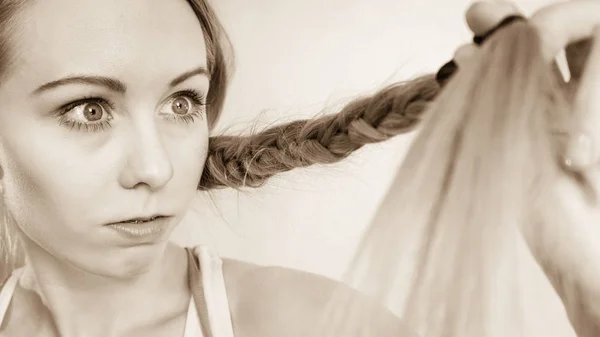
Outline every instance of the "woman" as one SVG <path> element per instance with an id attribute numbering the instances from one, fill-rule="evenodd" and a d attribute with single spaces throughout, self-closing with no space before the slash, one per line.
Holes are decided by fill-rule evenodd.
<path id="1" fill-rule="evenodd" d="M 16 231 L 28 260 L 20 269 L 6 271 L 11 275 L 2 288 L 0 298 L 1 336 L 149 336 L 222 337 L 243 336 L 313 336 L 315 324 L 325 316 L 325 303 L 340 286 L 321 277 L 284 269 L 261 267 L 235 261 L 223 261 L 202 247 L 183 249 L 168 242 L 168 236 L 180 220 L 195 195 L 200 180 L 200 188 L 255 186 L 272 174 L 311 163 L 337 161 L 364 143 L 382 140 L 406 128 L 406 117 L 395 117 L 391 112 L 411 112 L 411 123 L 438 91 L 430 78 L 391 88 L 371 98 L 352 103 L 338 116 L 286 125 L 247 139 L 224 137 L 209 141 L 208 131 L 217 119 L 225 94 L 227 70 L 221 29 L 210 7 L 203 1 L 135 1 L 2 0 L 0 11 L 0 102 L 0 160 L 3 197 L 11 227 Z M 408 336 L 412 335 L 392 314 L 350 290 L 342 290 L 360 304 L 354 323 L 363 328 L 344 335 Z"/>

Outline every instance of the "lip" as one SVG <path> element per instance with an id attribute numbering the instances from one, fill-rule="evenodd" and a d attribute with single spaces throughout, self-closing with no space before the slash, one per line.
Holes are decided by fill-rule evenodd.
<path id="1" fill-rule="evenodd" d="M 111 223 L 109 225 L 119 224 L 128 223 L 142 223 L 152 221 L 162 217 L 167 217 L 169 216 L 161 215 L 153 215 L 151 216 L 145 217 L 141 217 L 133 218 L 117 222 Z"/>
<path id="2" fill-rule="evenodd" d="M 154 242 L 161 238 L 168 229 L 173 216 L 155 215 L 148 217 L 139 217 L 112 223 L 106 225 L 117 232 L 128 240 L 132 240 L 144 243 Z"/>

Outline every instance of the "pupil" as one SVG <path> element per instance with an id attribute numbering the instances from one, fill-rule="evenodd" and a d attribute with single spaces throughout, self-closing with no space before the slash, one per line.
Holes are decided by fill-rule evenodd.
<path id="1" fill-rule="evenodd" d="M 173 109 L 176 114 L 187 114 L 189 110 L 189 106 L 188 101 L 182 98 L 179 98 L 174 101 L 172 105 Z"/>
<path id="2" fill-rule="evenodd" d="M 102 118 L 102 108 L 99 104 L 95 103 L 90 103 L 85 106 L 84 113 L 84 117 L 89 120 L 92 121 L 96 121 Z"/>

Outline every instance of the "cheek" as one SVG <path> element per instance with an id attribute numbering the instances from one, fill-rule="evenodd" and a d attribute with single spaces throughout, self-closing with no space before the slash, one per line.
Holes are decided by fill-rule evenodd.
<path id="1" fill-rule="evenodd" d="M 29 121 L 27 125 L 15 125 L 0 128 L 2 139 L 0 143 L 0 159 L 5 171 L 3 182 L 7 207 L 21 228 L 28 236 L 41 237 L 62 236 L 75 238 L 85 234 L 92 226 L 106 221 L 107 216 L 117 216 L 124 212 L 123 205 L 140 205 L 145 201 L 119 185 L 119 177 L 127 161 L 131 143 L 130 132 L 117 132 L 103 139 L 101 135 L 85 135 L 71 131 L 66 132 L 53 124 L 48 125 Z M 182 131 L 181 127 L 163 129 L 163 145 L 173 168 L 173 177 L 162 190 L 155 192 L 152 198 L 166 209 L 184 213 L 195 196 L 208 151 L 208 130 L 205 121 Z"/>
<path id="2" fill-rule="evenodd" d="M 81 240 L 80 230 L 70 217 L 85 209 L 75 197 L 68 197 L 76 194 L 76 191 L 69 191 L 70 185 L 61 184 L 61 178 L 67 176 L 70 172 L 62 170 L 62 166 L 42 165 L 42 162 L 48 162 L 47 158 L 40 158 L 40 163 L 30 160 L 21 160 L 20 156 L 14 156 L 9 150 L 4 162 L 7 167 L 4 180 L 5 188 L 4 201 L 7 209 L 22 233 L 30 240 L 47 249 L 55 251 L 61 246 L 74 240 Z"/>
<path id="3" fill-rule="evenodd" d="M 3 182 L 5 189 L 5 201 L 8 208 L 23 231 L 40 230 L 61 232 L 61 227 L 56 224 L 68 224 L 74 218 L 84 219 L 87 211 L 94 200 L 92 196 L 101 197 L 101 192 L 106 184 L 106 177 L 100 174 L 101 167 L 94 166 L 92 156 L 82 156 L 79 152 L 74 152 L 59 141 L 54 141 L 40 133 L 13 135 L 7 141 L 3 142 L 3 155 L 2 162 L 5 167 L 5 175 Z"/>
<path id="4" fill-rule="evenodd" d="M 5 176 L 3 180 L 7 205 L 14 215 L 22 214 L 27 219 L 18 219 L 20 223 L 26 226 L 33 225 L 38 214 L 48 222 L 70 223 L 74 221 L 93 222 L 103 221 L 106 214 L 123 212 L 122 202 L 137 205 L 143 203 L 130 192 L 119 185 L 119 178 L 126 160 L 123 150 L 123 143 L 117 140 L 101 149 L 80 150 L 63 146 L 61 151 L 56 149 L 57 142 L 49 142 L 32 135 L 4 149 Z M 173 169 L 173 177 L 162 190 L 157 192 L 151 197 L 171 210 L 182 211 L 196 195 L 198 183 L 203 170 L 208 148 L 208 139 L 204 133 L 184 138 L 170 139 L 165 142 L 166 150 Z M 55 146 L 47 146 L 51 143 Z"/>
<path id="5" fill-rule="evenodd" d="M 184 195 L 188 198 L 193 198 L 197 193 L 197 187 L 206 161 L 208 150 L 208 134 L 207 130 L 199 130 L 198 132 L 188 136 L 184 139 L 173 139 L 169 141 L 170 145 L 168 150 L 174 172 L 173 178 L 167 187 L 169 196 L 176 199 L 180 198 Z"/>

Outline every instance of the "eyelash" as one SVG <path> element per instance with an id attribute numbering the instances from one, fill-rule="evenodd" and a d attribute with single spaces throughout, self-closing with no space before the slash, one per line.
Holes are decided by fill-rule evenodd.
<path id="1" fill-rule="evenodd" d="M 110 122 L 113 118 L 108 110 L 114 110 L 115 104 L 111 101 L 103 98 L 95 97 L 86 97 L 69 103 L 58 109 L 56 113 L 60 125 L 64 126 L 72 130 L 94 132 L 103 131 L 111 127 Z M 169 116 L 168 119 L 176 122 L 182 122 L 188 124 L 195 122 L 197 118 L 202 118 L 207 105 L 205 96 L 194 89 L 187 89 L 176 93 L 169 98 L 168 102 L 172 103 L 176 99 L 182 96 L 188 97 L 192 104 L 192 110 L 189 114 L 180 116 L 177 115 Z M 74 109 L 81 105 L 92 103 L 100 105 L 105 113 L 109 114 L 108 120 L 100 123 L 86 123 L 70 119 L 66 115 Z"/>

